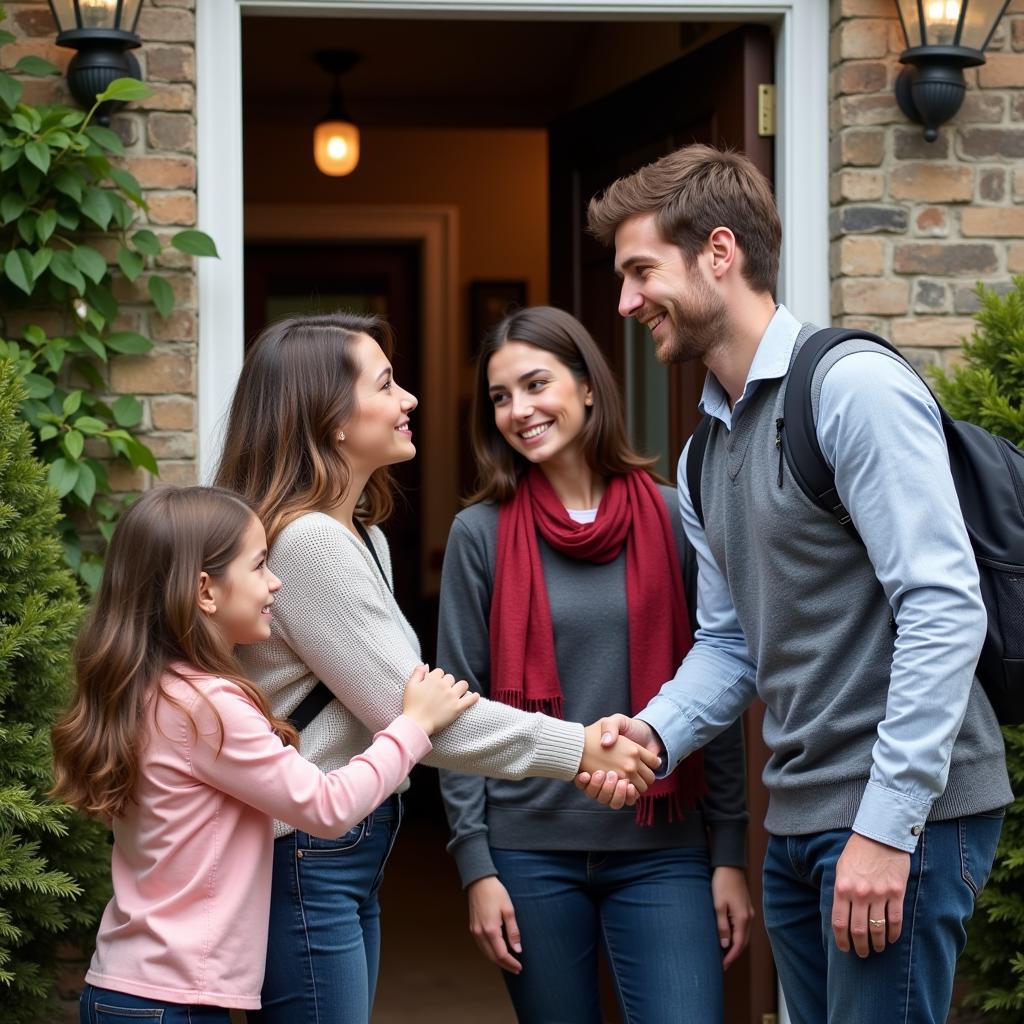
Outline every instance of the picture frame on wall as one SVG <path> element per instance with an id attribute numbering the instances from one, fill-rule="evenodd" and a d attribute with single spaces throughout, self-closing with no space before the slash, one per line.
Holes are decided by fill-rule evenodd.
<path id="1" fill-rule="evenodd" d="M 469 283 L 469 356 L 474 360 L 485 335 L 490 330 L 512 311 L 527 306 L 527 282 L 523 280 L 480 280 Z"/>

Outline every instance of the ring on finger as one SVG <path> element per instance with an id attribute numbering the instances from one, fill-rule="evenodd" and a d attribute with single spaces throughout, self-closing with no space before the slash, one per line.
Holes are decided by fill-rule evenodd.
<path id="1" fill-rule="evenodd" d="M 886 919 L 868 919 L 869 926 L 873 929 L 882 929 L 886 927 Z"/>

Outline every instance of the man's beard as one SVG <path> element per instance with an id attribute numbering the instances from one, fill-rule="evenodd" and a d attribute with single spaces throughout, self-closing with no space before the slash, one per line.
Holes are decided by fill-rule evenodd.
<path id="1" fill-rule="evenodd" d="M 713 290 L 697 275 L 692 293 L 686 305 L 676 304 L 669 319 L 672 330 L 670 336 L 656 346 L 656 358 L 666 364 L 685 363 L 694 360 L 703 360 L 709 352 L 726 340 L 728 325 L 728 313 L 725 305 Z"/>

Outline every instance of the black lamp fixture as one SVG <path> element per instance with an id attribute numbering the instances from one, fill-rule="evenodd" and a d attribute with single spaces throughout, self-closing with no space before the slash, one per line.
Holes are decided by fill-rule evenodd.
<path id="1" fill-rule="evenodd" d="M 314 59 L 323 70 L 333 76 L 333 84 L 328 111 L 314 127 L 314 158 L 317 168 L 324 174 L 335 177 L 349 174 L 356 168 L 360 155 L 360 132 L 348 114 L 340 86 L 340 78 L 360 61 L 361 55 L 353 51 L 338 49 L 324 49 L 313 53 Z"/>
<path id="2" fill-rule="evenodd" d="M 141 40 L 134 32 L 143 0 L 49 0 L 59 31 L 56 41 L 58 45 L 77 50 L 67 69 L 68 86 L 75 100 L 85 108 L 91 108 L 97 96 L 115 80 L 126 77 L 141 78 L 139 63 L 130 50 L 141 46 Z M 124 104 L 117 102 L 107 102 L 97 112 L 97 120 L 108 124 L 111 113 Z"/>
<path id="3" fill-rule="evenodd" d="M 896 80 L 895 92 L 899 107 L 909 119 L 924 125 L 924 138 L 931 143 L 937 138 L 939 126 L 951 118 L 961 106 L 965 91 L 963 68 L 985 64 L 984 51 L 1009 0 L 897 0 L 900 19 L 908 48 L 898 58 L 905 66 Z"/>

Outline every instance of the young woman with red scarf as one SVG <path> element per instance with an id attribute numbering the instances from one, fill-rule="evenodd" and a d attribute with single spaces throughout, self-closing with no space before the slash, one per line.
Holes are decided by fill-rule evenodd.
<path id="1" fill-rule="evenodd" d="M 583 723 L 617 710 L 641 709 L 673 673 L 692 643 L 694 557 L 682 531 L 674 491 L 656 483 L 626 438 L 620 395 L 610 369 L 587 330 L 569 314 L 549 306 L 512 313 L 489 335 L 479 356 L 472 430 L 481 486 L 452 526 L 442 574 L 438 661 L 491 699 Z M 501 967 L 520 1022 L 600 1023 L 598 949 L 605 948 L 624 1020 L 654 1024 L 683 1021 L 716 1024 L 722 1020 L 722 973 L 745 947 L 752 911 L 743 871 L 746 820 L 742 734 L 738 723 L 642 796 L 634 812 L 610 810 L 587 800 L 582 792 L 544 779 L 504 782 L 443 770 L 441 783 L 452 832 L 450 846 L 469 896 L 471 931 L 485 956 Z"/>

